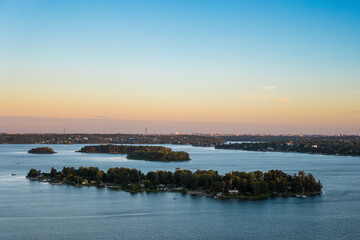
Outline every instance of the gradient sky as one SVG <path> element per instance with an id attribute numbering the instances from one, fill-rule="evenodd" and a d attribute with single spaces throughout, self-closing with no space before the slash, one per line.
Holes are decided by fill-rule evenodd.
<path id="1" fill-rule="evenodd" d="M 199 122 L 224 124 L 225 128 L 201 128 L 201 132 L 216 131 L 240 133 L 244 132 L 293 133 L 337 133 L 360 134 L 360 1 L 169 1 L 0 1 L 0 131 L 48 131 L 57 132 L 62 131 L 61 124 L 54 124 L 63 118 L 69 130 L 95 132 L 103 130 L 87 123 L 94 119 L 110 122 L 117 120 L 135 120 L 139 122 L 138 131 L 142 132 L 146 122 L 172 122 L 175 130 L 179 122 L 189 122 L 179 131 L 190 132 L 199 132 Z M 46 128 L 37 125 L 39 119 L 50 119 Z M 81 128 L 69 120 L 85 120 Z M 122 132 L 137 132 L 125 126 L 120 127 Z M 119 132 L 115 122 L 107 131 Z M 156 127 L 158 132 L 171 130 L 160 126 Z"/>

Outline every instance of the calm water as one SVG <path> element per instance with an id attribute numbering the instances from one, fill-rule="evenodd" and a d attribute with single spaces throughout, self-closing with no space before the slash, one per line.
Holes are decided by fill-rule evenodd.
<path id="1" fill-rule="evenodd" d="M 192 160 L 188 162 L 174 163 L 167 163 L 132 160 L 127 160 L 124 155 L 88 154 L 73 152 L 80 149 L 83 145 L 52 145 L 57 154 L 53 155 L 29 155 L 26 151 L 38 145 L 0 145 L 0 239 L 137 239 L 276 239 L 360 239 L 360 158 L 313 155 L 290 153 L 270 153 L 217 150 L 210 148 L 197 148 L 189 146 L 163 145 L 189 152 Z M 324 192 L 322 196 L 303 199 L 293 198 L 279 198 L 260 201 L 241 201 L 237 200 L 221 201 L 207 198 L 195 197 L 173 193 L 132 194 L 88 187 L 76 188 L 69 186 L 54 186 L 46 183 L 32 182 L 25 179 L 26 174 L 31 167 L 48 172 L 53 166 L 59 170 L 64 166 L 96 166 L 105 170 L 113 166 L 135 168 L 145 172 L 153 170 L 173 170 L 177 167 L 194 171 L 198 169 L 213 169 L 223 173 L 233 170 L 249 171 L 279 169 L 289 173 L 295 173 L 301 170 L 311 173 L 324 184 Z"/>

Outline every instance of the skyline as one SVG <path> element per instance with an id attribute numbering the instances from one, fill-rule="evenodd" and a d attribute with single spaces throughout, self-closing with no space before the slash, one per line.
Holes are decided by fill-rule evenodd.
<path id="1" fill-rule="evenodd" d="M 248 123 L 201 122 L 158 121 L 126 120 L 97 118 L 85 119 L 70 119 L 50 118 L 28 117 L 0 117 L 2 123 L 0 133 L 53 133 L 60 134 L 64 133 L 64 129 L 66 129 L 66 134 L 79 133 L 102 133 L 115 134 L 119 133 L 126 134 L 144 134 L 147 128 L 148 135 L 157 134 L 173 134 L 177 132 L 184 134 L 236 134 L 243 135 L 254 134 L 277 135 L 342 135 L 360 135 L 355 133 L 351 127 L 343 126 L 342 131 L 328 131 L 329 126 L 325 125 L 309 126 L 296 126 L 296 131 L 293 125 L 278 124 L 268 125 Z"/>
<path id="2" fill-rule="evenodd" d="M 76 2 L 68 1 L 51 2 L 41 1 L 0 1 L 0 99 L 0 132 L 61 132 L 64 127 L 73 131 L 97 132 L 102 131 L 132 133 L 136 131 L 142 132 L 145 127 L 161 132 L 170 132 L 259 133 L 360 134 L 360 3 L 355 1 L 298 2 L 258 1 L 193 1 L 189 2 L 163 1 L 80 1 Z"/>

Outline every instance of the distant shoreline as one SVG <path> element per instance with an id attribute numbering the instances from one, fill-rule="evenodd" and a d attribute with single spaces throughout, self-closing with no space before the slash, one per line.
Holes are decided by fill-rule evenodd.
<path id="1" fill-rule="evenodd" d="M 188 145 L 205 145 L 209 146 L 227 142 L 223 139 L 215 136 L 193 135 L 159 135 L 123 134 L 0 134 L 0 144 L 165 144 Z"/>
<path id="2" fill-rule="evenodd" d="M 287 152 L 296 153 L 317 154 L 330 156 L 352 156 L 356 157 L 360 156 L 360 140 L 346 141 L 325 141 L 303 140 L 299 140 L 295 141 L 283 141 L 261 142 L 252 142 L 234 143 L 220 144 L 215 146 L 216 149 L 231 150 L 238 150 L 260 152 L 280 152 L 285 153 Z"/>

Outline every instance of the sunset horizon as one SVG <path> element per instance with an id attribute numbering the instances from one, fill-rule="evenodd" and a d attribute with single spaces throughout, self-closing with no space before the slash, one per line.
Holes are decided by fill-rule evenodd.
<path id="1" fill-rule="evenodd" d="M 0 99 L 0 132 L 16 131 L 21 132 L 59 132 L 66 124 L 69 131 L 93 131 L 128 132 L 141 131 L 145 126 L 140 124 L 137 130 L 131 125 L 118 128 L 114 122 L 165 122 L 170 125 L 175 122 L 184 123 L 177 127 L 185 132 L 211 132 L 226 133 L 230 132 L 283 133 L 360 134 L 360 48 L 359 5 L 355 2 L 314 3 L 310 1 L 281 3 L 274 1 L 228 2 L 202 1 L 177 3 L 170 1 L 141 1 L 137 3 L 126 1 L 51 2 L 35 1 L 2 1 L 0 24 L 2 35 L 0 42 L 0 76 L 1 80 Z M 93 124 L 94 119 L 103 119 L 103 125 L 112 124 L 103 129 Z M 156 124 L 157 132 L 175 130 L 176 126 L 162 128 Z M 37 119 L 49 119 L 42 129 L 37 124 Z M 80 118 L 84 121 L 81 128 L 76 125 Z M 224 123 L 224 128 L 219 127 L 214 123 Z M 60 127 L 61 118 L 64 126 Z"/>
<path id="2" fill-rule="evenodd" d="M 265 124 L 247 123 L 225 122 L 178 121 L 156 121 L 113 119 L 99 117 L 83 118 L 57 118 L 35 117 L 20 117 L 0 116 L 1 126 L 0 133 L 37 133 L 41 134 L 48 133 L 56 133 L 60 134 L 64 133 L 64 128 L 66 134 L 79 133 L 100 134 L 104 133 L 113 134 L 144 134 L 146 128 L 149 134 L 173 134 L 177 132 L 184 134 L 237 134 L 241 135 L 254 134 L 262 134 L 271 135 L 273 134 L 286 135 L 290 134 L 297 135 L 301 134 L 306 135 L 360 135 L 360 127 L 354 128 L 344 125 L 340 127 L 337 125 L 326 125 L 322 124 L 314 125 L 305 125 L 299 126 L 295 123 L 291 124 Z"/>

